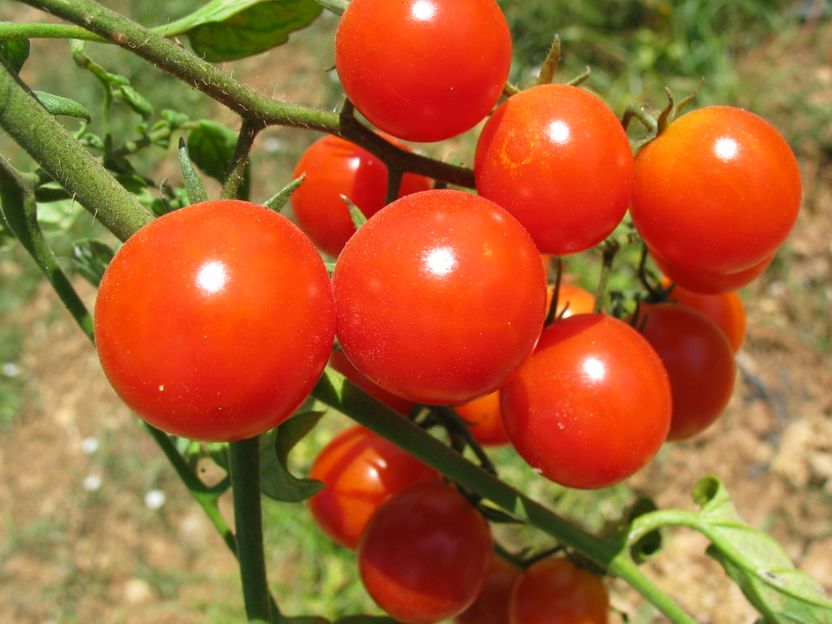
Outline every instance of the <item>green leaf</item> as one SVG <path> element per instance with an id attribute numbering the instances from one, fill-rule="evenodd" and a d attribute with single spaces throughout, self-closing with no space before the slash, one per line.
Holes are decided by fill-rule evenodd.
<path id="1" fill-rule="evenodd" d="M 45 204 L 38 204 L 37 211 L 37 215 L 38 221 L 44 230 L 53 230 L 68 231 L 74 224 L 84 209 L 78 203 L 71 199 L 66 199 Z"/>
<path id="2" fill-rule="evenodd" d="M 114 256 L 114 251 L 109 245 L 97 239 L 87 238 L 75 242 L 72 247 L 73 263 L 77 271 L 94 286 L 98 287 L 105 271 Z"/>
<path id="3" fill-rule="evenodd" d="M 813 579 L 796 568 L 778 542 L 768 534 L 746 524 L 738 515 L 723 484 L 717 478 L 707 477 L 697 482 L 693 497 L 702 508 L 699 514 L 702 524 L 702 531 L 712 542 L 707 553 L 722 564 L 726 572 L 738 585 L 748 599 L 770 624 L 832 624 L 832 602 L 824 594 L 822 587 Z"/>
<path id="4" fill-rule="evenodd" d="M 15 73 L 19 73 L 28 57 L 30 50 L 30 43 L 28 39 L 14 39 L 12 40 L 0 41 L 0 57 L 2 57 Z"/>
<path id="5" fill-rule="evenodd" d="M 197 127 L 191 131 L 188 137 L 188 150 L 191 159 L 204 173 L 222 183 L 225 181 L 235 149 L 238 135 L 231 129 L 210 120 L 200 120 Z M 248 197 L 250 181 L 248 165 L 245 171 L 245 179 L 240 191 L 240 198 L 244 199 Z"/>
<path id="6" fill-rule="evenodd" d="M 307 499 L 321 490 L 325 486 L 318 480 L 297 478 L 290 473 L 288 467 L 288 457 L 291 450 L 319 421 L 325 412 L 312 411 L 295 415 L 274 430 L 267 433 L 261 440 L 261 490 L 263 494 L 278 501 L 287 502 L 299 502 Z"/>
<path id="7" fill-rule="evenodd" d="M 130 85 L 123 85 L 114 89 L 114 94 L 125 102 L 133 111 L 146 119 L 153 115 L 154 110 L 152 104 Z"/>
<path id="8" fill-rule="evenodd" d="M 313 0 L 212 0 L 194 12 L 171 24 L 155 29 L 166 37 L 187 35 L 195 52 L 210 62 L 219 62 L 239 59 L 263 52 L 286 42 L 290 33 L 310 25 L 322 11 L 322 7 Z"/>
<path id="9" fill-rule="evenodd" d="M 59 96 L 35 90 L 34 94 L 38 100 L 51 115 L 58 116 L 65 116 L 82 119 L 88 122 L 91 122 L 91 116 L 87 109 L 81 104 L 73 100 Z"/>

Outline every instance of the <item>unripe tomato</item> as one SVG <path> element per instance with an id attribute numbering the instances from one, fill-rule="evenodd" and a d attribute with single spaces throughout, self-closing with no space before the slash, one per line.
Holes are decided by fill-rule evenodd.
<path id="1" fill-rule="evenodd" d="M 545 318 L 546 281 L 537 248 L 523 227 L 498 205 L 476 195 L 450 190 L 433 190 L 406 196 L 384 207 L 349 240 L 338 260 L 333 278 L 337 315 L 337 334 L 344 352 L 360 372 L 388 391 L 418 403 L 445 405 L 462 403 L 496 390 L 533 350 Z"/>
<path id="2" fill-rule="evenodd" d="M 673 410 L 668 440 L 686 439 L 701 432 L 716 420 L 724 409 L 732 395 L 736 371 L 733 350 L 727 338 L 714 322 L 695 309 L 670 303 L 642 305 L 640 312 L 643 319 L 642 334 L 658 354 L 668 373 L 672 395 Z"/>
<path id="3" fill-rule="evenodd" d="M 667 374 L 658 355 L 637 331 L 622 321 L 600 314 L 582 314 L 556 321 L 544 330 L 536 350 L 501 390 L 503 420 L 514 447 L 526 461 L 548 479 L 568 487 L 597 488 L 612 485 L 630 476 L 651 460 L 667 437 L 671 416 L 671 392 Z"/>
<path id="4" fill-rule="evenodd" d="M 511 213 L 527 228 L 542 253 L 561 255 L 579 252 L 595 245 L 609 235 L 622 220 L 630 203 L 633 190 L 633 158 L 628 138 L 616 116 L 597 96 L 574 86 L 548 84 L 531 88 L 510 97 L 491 115 L 478 140 L 474 167 L 477 191 L 483 196 L 494 201 Z"/>
<path id="5" fill-rule="evenodd" d="M 482 588 L 491 561 L 493 544 L 488 522 L 458 491 L 444 485 L 420 484 L 393 496 L 379 508 L 368 524 L 359 544 L 358 559 L 362 582 L 374 601 L 394 618 L 406 624 L 430 624 L 454 617 L 470 606 Z"/>
<path id="6" fill-rule="evenodd" d="M 95 307 L 95 340 L 105 374 L 124 402 L 147 422 L 167 432 L 199 440 L 230 441 L 252 437 L 279 424 L 291 414 L 309 394 L 320 375 L 331 352 L 334 333 L 334 304 L 327 270 L 310 240 L 286 218 L 261 206 L 237 200 L 218 200 L 199 203 L 167 214 L 141 229 L 118 250 L 102 279 Z"/>
<path id="7" fill-rule="evenodd" d="M 514 586 L 510 601 L 510 624 L 604 624 L 608 623 L 609 605 L 609 597 L 603 580 L 592 572 L 577 566 L 566 558 L 560 557 L 551 557 L 536 562 L 524 572 Z"/>
<path id="8" fill-rule="evenodd" d="M 321 528 L 337 543 L 352 549 L 356 548 L 365 526 L 380 505 L 392 495 L 418 483 L 429 482 L 442 483 L 441 475 L 395 445 L 370 430 L 360 426 L 354 426 L 340 433 L 328 444 L 319 453 L 310 471 L 310 477 L 322 481 L 326 487 L 309 500 L 310 510 Z"/>
<path id="9" fill-rule="evenodd" d="M 685 271 L 722 275 L 735 275 L 760 265 L 773 255 L 789 233 L 797 217 L 801 199 L 801 181 L 797 161 L 785 140 L 774 127 L 758 116 L 739 108 L 714 106 L 687 113 L 670 124 L 664 132 L 640 151 L 636 159 L 636 189 L 630 215 L 649 248 L 671 265 Z M 696 289 L 671 271 L 666 272 L 672 279 L 688 288 Z"/>
<path id="10" fill-rule="evenodd" d="M 496 446 L 508 444 L 510 440 L 503 424 L 500 407 L 499 390 L 455 407 L 457 414 L 465 421 L 475 440 L 482 445 L 489 446 Z"/>
<path id="11" fill-rule="evenodd" d="M 402 139 L 416 141 L 437 141 L 446 139 L 470 129 L 486 116 L 501 96 L 508 76 L 511 62 L 511 35 L 504 16 L 495 0 L 352 0 L 341 18 L 335 38 L 335 62 L 338 75 L 347 95 L 361 113 L 380 129 Z"/>
<path id="12" fill-rule="evenodd" d="M 455 619 L 456 624 L 509 624 L 509 602 L 514 585 L 521 574 L 521 570 L 500 557 L 493 555 L 491 562 L 483 587 L 473 604 Z"/>
<path id="13" fill-rule="evenodd" d="M 703 294 L 691 291 L 677 285 L 673 289 L 669 296 L 669 300 L 694 308 L 712 320 L 723 332 L 731 345 L 734 352 L 738 351 L 744 340 L 746 325 L 746 316 L 742 301 L 736 290 L 713 295 Z"/>
<path id="14" fill-rule="evenodd" d="M 368 218 L 382 208 L 387 193 L 388 173 L 386 165 L 369 151 L 336 136 L 327 135 L 314 143 L 302 154 L 294 173 L 295 179 L 305 173 L 304 182 L 292 194 L 291 202 L 297 223 L 320 249 L 331 256 L 337 256 L 355 229 L 346 203 L 341 196 L 347 196 Z M 429 189 L 431 185 L 429 178 L 407 172 L 402 178 L 399 197 L 415 192 Z M 404 149 L 408 149 L 405 145 L 395 142 Z"/>

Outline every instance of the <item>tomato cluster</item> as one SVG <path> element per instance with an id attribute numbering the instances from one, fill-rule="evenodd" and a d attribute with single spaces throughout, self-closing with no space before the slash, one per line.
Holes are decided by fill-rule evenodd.
<path id="1" fill-rule="evenodd" d="M 125 243 L 103 277 L 95 311 L 95 338 L 103 367 L 114 388 L 139 416 L 167 432 L 196 439 L 230 441 L 256 436 L 288 418 L 310 392 L 327 363 L 406 419 L 421 411 L 455 412 L 481 445 L 509 444 L 541 475 L 567 487 L 597 488 L 619 483 L 646 465 L 666 441 L 698 435 L 716 419 L 731 397 L 735 374 L 734 353 L 742 344 L 746 319 L 736 290 L 765 270 L 796 219 L 801 194 L 798 167 L 786 142 L 767 122 L 744 110 L 710 106 L 677 118 L 633 156 L 628 134 L 601 98 L 577 86 L 543 84 L 502 97 L 511 59 L 511 41 L 504 17 L 493 0 L 352 0 L 340 23 L 334 52 L 338 74 L 354 107 L 391 142 L 447 140 L 485 120 L 476 145 L 473 176 L 476 193 L 434 188 L 426 177 L 406 173 L 388 205 L 388 168 L 378 157 L 338 136 L 323 137 L 304 153 L 294 172 L 305 179 L 291 200 L 297 225 L 262 206 L 234 200 L 209 201 L 180 209 L 153 222 Z M 604 622 L 609 606 L 601 580 L 563 558 L 548 558 L 521 572 L 493 560 L 490 526 L 475 506 L 439 474 L 370 431 L 357 426 L 338 435 L 319 455 L 310 473 L 327 487 L 309 502 L 315 519 L 336 542 L 357 550 L 361 578 L 377 603 L 400 622 L 427 623 L 458 616 L 458 622 Z M 546 275 L 540 254 L 564 256 L 595 247 L 618 228 L 629 209 L 634 227 L 667 280 L 631 306 L 638 311 L 624 320 L 600 311 L 606 299 Z M 357 205 L 368 219 L 356 230 L 344 197 Z M 337 258 L 331 279 L 320 253 Z M 392 22 L 400 36 L 387 36 Z"/>

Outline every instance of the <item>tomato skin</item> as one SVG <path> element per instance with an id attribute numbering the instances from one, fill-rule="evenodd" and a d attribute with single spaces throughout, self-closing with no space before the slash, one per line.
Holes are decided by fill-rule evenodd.
<path id="1" fill-rule="evenodd" d="M 346 377 L 355 385 L 374 398 L 400 413 L 404 415 L 408 415 L 416 404 L 412 402 L 392 394 L 370 381 L 367 377 L 357 370 L 342 351 L 333 350 L 329 361 L 329 365 Z"/>
<path id="2" fill-rule="evenodd" d="M 339 257 L 333 277 L 339 342 L 350 361 L 373 382 L 399 396 L 418 403 L 445 405 L 462 403 L 496 390 L 532 351 L 544 322 L 546 292 L 545 277 L 538 253 L 526 230 L 500 207 L 476 195 L 450 190 L 432 190 L 403 197 L 380 210 L 350 239 Z"/>
<path id="3" fill-rule="evenodd" d="M 514 584 L 521 575 L 521 570 L 494 554 L 484 584 L 480 593 L 473 604 L 455 619 L 456 624 L 509 624 L 508 606 Z"/>
<path id="4" fill-rule="evenodd" d="M 773 260 L 774 256 L 763 259 L 761 262 L 741 271 L 734 273 L 727 274 L 711 272 L 696 268 L 689 268 L 674 264 L 660 257 L 654 251 L 652 255 L 657 267 L 675 283 L 689 290 L 704 294 L 716 294 L 736 290 L 748 284 L 757 278 L 766 270 Z"/>
<path id="5" fill-rule="evenodd" d="M 551 557 L 536 562 L 523 573 L 515 585 L 510 600 L 510 624 L 604 624 L 608 623 L 609 605 L 609 597 L 603 580 L 592 572 L 577 566 L 564 557 Z"/>
<path id="6" fill-rule="evenodd" d="M 501 96 L 508 76 L 511 62 L 511 35 L 504 16 L 494 0 L 353 0 L 343 14 L 335 38 L 335 62 L 339 78 L 347 95 L 363 115 L 380 129 L 402 139 L 416 141 L 437 141 L 446 139 L 470 129 L 486 116 Z"/>
<path id="7" fill-rule="evenodd" d="M 388 173 L 386 165 L 372 153 L 339 137 L 328 135 L 315 142 L 303 153 L 295 169 L 294 179 L 305 173 L 304 182 L 292 194 L 291 202 L 297 223 L 319 248 L 330 256 L 337 256 L 348 239 L 355 231 L 347 205 L 341 196 L 347 196 L 368 218 L 382 208 L 387 193 Z M 407 172 L 402 178 L 399 197 L 415 192 L 429 189 L 431 185 L 429 178 Z M 399 147 L 409 150 L 404 144 L 394 141 Z"/>
<path id="8" fill-rule="evenodd" d="M 596 300 L 594 294 L 581 287 L 571 284 L 565 283 L 561 283 L 559 287 L 556 314 L 557 317 L 566 318 L 579 314 L 592 313 L 594 310 Z"/>
<path id="9" fill-rule="evenodd" d="M 259 205 L 233 200 L 215 200 L 188 206 L 155 220 L 131 237 L 118 251 L 102 279 L 95 307 L 95 336 L 99 357 L 109 381 L 126 404 L 148 423 L 167 432 L 197 440 L 231 441 L 252 437 L 281 423 L 308 395 L 323 370 L 332 347 L 334 332 L 334 303 L 326 269 L 308 238 L 286 218 Z"/>
<path id="10" fill-rule="evenodd" d="M 714 422 L 722 412 L 732 395 L 736 371 L 733 350 L 725 335 L 712 320 L 693 308 L 670 303 L 642 305 L 639 313 L 643 320 L 642 334 L 657 352 L 668 373 L 672 392 L 673 412 L 668 440 L 686 439 L 700 433 Z"/>
<path id="11" fill-rule="evenodd" d="M 736 290 L 713 295 L 704 294 L 691 291 L 676 285 L 668 296 L 669 301 L 688 306 L 697 310 L 712 320 L 722 331 L 728 340 L 734 352 L 739 350 L 744 340 L 746 325 L 746 316 L 742 301 Z"/>
<path id="12" fill-rule="evenodd" d="M 785 140 L 773 126 L 754 114 L 739 108 L 714 106 L 687 113 L 670 124 L 664 132 L 640 151 L 636 159 L 636 187 L 631 214 L 635 224 L 648 246 L 663 259 L 677 267 L 722 275 L 736 274 L 758 265 L 774 254 L 791 229 L 797 217 L 801 199 L 801 181 L 797 160 Z M 673 274 L 673 280 L 694 289 Z"/>
<path id="13" fill-rule="evenodd" d="M 321 451 L 316 458 L 310 471 L 310 477 L 322 481 L 327 487 L 309 500 L 309 506 L 314 518 L 327 535 L 337 543 L 348 548 L 355 549 L 367 523 L 380 505 L 392 495 L 418 483 L 427 482 L 442 483 L 441 475 L 384 438 L 361 426 L 353 426 L 339 433 Z"/>
<path id="14" fill-rule="evenodd" d="M 542 253 L 564 255 L 579 252 L 595 245 L 609 235 L 622 220 L 631 200 L 634 182 L 633 158 L 628 138 L 616 116 L 597 96 L 577 87 L 551 84 L 533 87 L 510 97 L 491 115 L 478 140 L 474 166 L 476 186 L 479 193 L 497 203 L 514 215 L 529 231 Z"/>
<path id="15" fill-rule="evenodd" d="M 359 569 L 363 583 L 372 599 L 395 619 L 408 624 L 429 624 L 456 616 L 472 604 L 483 585 L 491 561 L 493 545 L 489 525 L 480 513 L 457 491 L 447 486 L 434 484 L 420 484 L 391 497 L 372 517 L 363 534 L 358 549 Z"/>
<path id="16" fill-rule="evenodd" d="M 526 361 L 501 390 L 501 404 L 504 423 L 515 448 L 526 461 L 548 479 L 568 487 L 581 488 L 599 488 L 615 484 L 630 476 L 651 460 L 667 437 L 671 416 L 671 393 L 667 374 L 657 354 L 638 332 L 626 323 L 601 314 L 581 314 L 554 322 L 544 330 L 534 354 Z"/>
<path id="17" fill-rule="evenodd" d="M 457 414 L 464 420 L 475 440 L 480 444 L 486 446 L 498 446 L 508 444 L 510 440 L 503 424 L 501 415 L 499 390 L 455 407 Z"/>

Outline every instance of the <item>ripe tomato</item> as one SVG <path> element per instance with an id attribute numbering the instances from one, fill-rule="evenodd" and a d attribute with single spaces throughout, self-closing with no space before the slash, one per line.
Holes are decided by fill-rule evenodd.
<path id="1" fill-rule="evenodd" d="M 489 525 L 480 513 L 457 491 L 447 486 L 435 484 L 419 484 L 395 495 L 379 508 L 366 527 L 358 547 L 358 563 L 363 584 L 374 601 L 395 619 L 408 624 L 429 624 L 456 616 L 472 604 L 483 585 L 492 555 L 492 541 Z"/>
<path id="2" fill-rule="evenodd" d="M 565 486 L 579 488 L 598 488 L 615 484 L 637 471 L 654 456 L 666 438 L 671 419 L 671 393 L 667 374 L 657 354 L 637 331 L 622 321 L 600 314 L 582 314 L 554 322 L 544 330 L 536 350 L 501 390 L 503 420 L 514 447 L 527 462 L 549 479 Z"/>
<path id="3" fill-rule="evenodd" d="M 597 244 L 612 232 L 622 219 L 630 203 L 633 190 L 633 158 L 628 138 L 616 116 L 598 97 L 578 87 L 548 84 L 531 88 L 512 96 L 498 108 L 485 125 L 478 141 L 474 167 L 477 191 L 482 195 L 494 201 L 514 215 L 528 229 L 542 253 L 562 255 L 578 252 Z"/>
<path id="4" fill-rule="evenodd" d="M 574 285 L 566 283 L 561 283 L 559 287 L 556 313 L 556 317 L 566 318 L 578 314 L 593 313 L 595 304 L 595 296 L 584 288 Z M 554 293 L 552 288 L 551 298 Z"/>
<path id="5" fill-rule="evenodd" d="M 500 408 L 499 390 L 457 406 L 454 408 L 458 415 L 465 420 L 471 433 L 476 441 L 485 446 L 496 446 L 508 444 L 510 440 L 503 424 Z"/>
<path id="6" fill-rule="evenodd" d="M 333 135 L 327 135 L 314 143 L 303 153 L 295 169 L 294 178 L 305 174 L 304 182 L 292 194 L 291 202 L 297 223 L 320 249 L 331 256 L 337 256 L 348 239 L 355 231 L 347 205 L 341 196 L 347 196 L 368 218 L 383 207 L 387 191 L 388 175 L 387 167 L 380 159 L 361 147 Z M 402 179 L 399 196 L 429 189 L 432 185 L 428 178 L 407 172 Z M 405 145 L 396 142 L 401 148 L 408 149 Z"/>
<path id="7" fill-rule="evenodd" d="M 346 377 L 355 385 L 368 394 L 383 403 L 402 414 L 407 415 L 416 404 L 412 402 L 392 394 L 372 382 L 355 368 L 343 352 L 334 350 L 331 355 L 329 361 L 329 365 Z"/>
<path id="8" fill-rule="evenodd" d="M 532 351 L 544 321 L 546 292 L 544 271 L 533 241 L 519 223 L 497 205 L 476 195 L 450 190 L 431 190 L 407 196 L 384 207 L 349 240 L 339 258 L 333 276 L 339 342 L 350 361 L 372 381 L 395 394 L 418 403 L 441 404 L 462 403 L 496 390 Z"/>
<path id="9" fill-rule="evenodd" d="M 642 333 L 658 354 L 668 373 L 672 395 L 673 411 L 668 440 L 686 439 L 704 430 L 718 417 L 727 404 L 732 394 L 736 370 L 733 351 L 726 337 L 714 322 L 693 308 L 668 303 L 641 306 L 640 313 L 644 319 Z"/>
<path id="10" fill-rule="evenodd" d="M 694 308 L 712 320 L 723 332 L 731 345 L 734 352 L 738 351 L 743 342 L 746 328 L 746 317 L 744 307 L 741 299 L 736 291 L 731 291 L 713 295 L 703 294 L 691 291 L 677 285 L 673 289 L 669 296 L 669 300 Z"/>
<path id="11" fill-rule="evenodd" d="M 635 224 L 648 246 L 662 259 L 681 270 L 726 275 L 734 275 L 759 265 L 772 256 L 790 231 L 797 217 L 801 198 L 801 182 L 797 161 L 785 140 L 770 124 L 750 112 L 736 108 L 720 106 L 698 109 L 677 119 L 657 138 L 642 149 L 636 159 L 636 188 L 631 213 Z M 693 288 L 668 270 L 669 275 L 680 284 Z"/>
<path id="12" fill-rule="evenodd" d="M 417 141 L 440 141 L 470 129 L 487 115 L 501 95 L 508 77 L 511 61 L 511 35 L 504 16 L 495 0 L 352 0 L 341 18 L 335 40 L 335 62 L 338 74 L 347 95 L 363 115 L 380 129 L 402 139 Z"/>
<path id="13" fill-rule="evenodd" d="M 707 271 L 697 268 L 693 269 L 676 265 L 658 256 L 655 252 L 651 250 L 653 258 L 657 266 L 675 283 L 693 291 L 705 294 L 715 294 L 735 290 L 750 283 L 765 271 L 773 260 L 774 256 L 767 257 L 759 263 L 741 271 L 734 273 L 725 274 Z"/>
<path id="14" fill-rule="evenodd" d="M 327 486 L 309 501 L 311 512 L 321 528 L 337 543 L 352 549 L 356 548 L 365 526 L 378 507 L 392 495 L 418 483 L 425 482 L 442 483 L 441 475 L 384 438 L 361 426 L 354 426 L 338 434 L 317 456 L 310 471 L 310 477 L 321 481 Z"/>
<path id="15" fill-rule="evenodd" d="M 483 587 L 473 604 L 454 620 L 459 624 L 509 624 L 508 606 L 514 584 L 521 575 L 521 570 L 494 554 Z"/>
<path id="16" fill-rule="evenodd" d="M 608 623 L 609 597 L 603 580 L 592 572 L 577 566 L 566 558 L 560 557 L 551 557 L 536 562 L 523 573 L 515 585 L 510 600 L 510 624 L 604 624 Z"/>
<path id="17" fill-rule="evenodd" d="M 327 272 L 319 255 L 307 237 L 286 218 L 263 207 L 234 199 L 202 202 L 165 215 L 140 230 L 119 249 L 103 277 L 95 307 L 95 339 L 102 365 L 111 384 L 127 405 L 149 423 L 169 433 L 201 440 L 228 441 L 252 437 L 281 423 L 305 399 L 320 376 L 332 348 L 334 332 L 334 304 Z"/>

